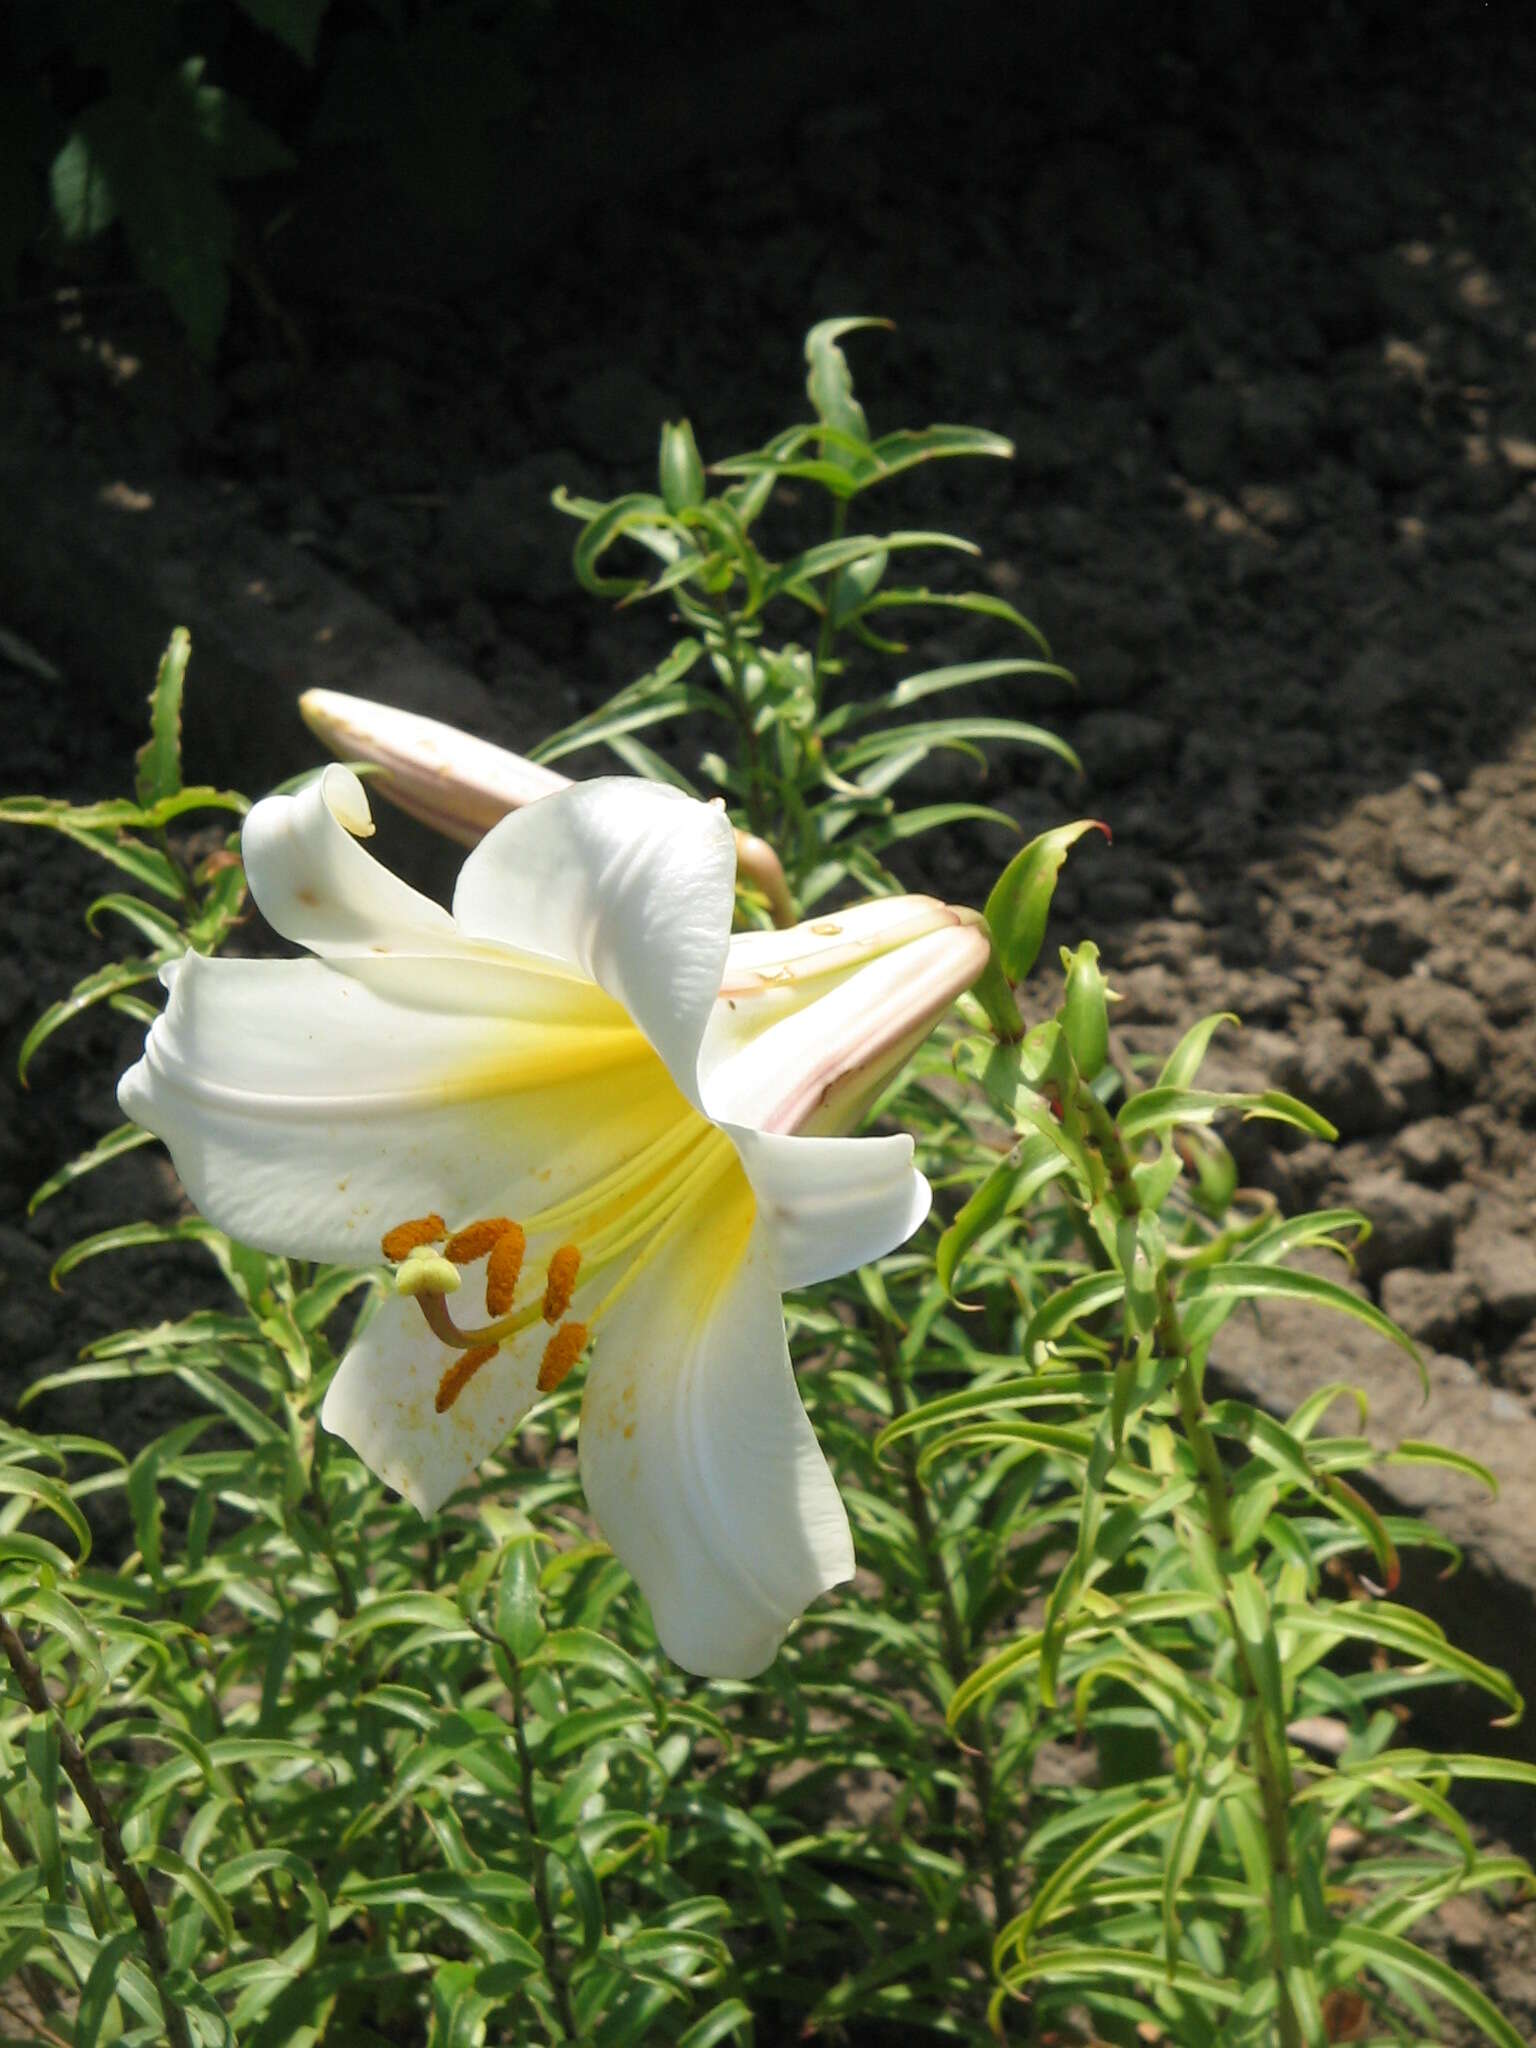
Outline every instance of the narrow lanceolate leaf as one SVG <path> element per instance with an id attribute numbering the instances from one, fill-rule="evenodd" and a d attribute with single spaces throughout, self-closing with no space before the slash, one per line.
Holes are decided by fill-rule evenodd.
<path id="1" fill-rule="evenodd" d="M 1178 1125 L 1202 1125 L 1227 1112 L 1238 1111 L 1244 1120 L 1265 1119 L 1286 1123 L 1311 1135 L 1331 1141 L 1338 1136 L 1335 1128 L 1312 1108 L 1279 1090 L 1251 1093 L 1220 1093 L 1159 1085 L 1130 1098 L 1117 1119 L 1122 1137 L 1128 1141 Z"/>
<path id="2" fill-rule="evenodd" d="M 1529 2048 L 1522 2038 L 1479 1989 L 1449 1965 L 1402 1938 L 1373 1925 L 1344 1923 L 1333 1930 L 1332 1944 L 1364 1969 L 1386 1975 L 1394 1971 L 1434 1992 L 1474 2024 L 1498 2048 Z"/>
<path id="3" fill-rule="evenodd" d="M 1023 1343 L 1024 1357 L 1032 1362 L 1038 1346 L 1059 1335 L 1076 1323 L 1122 1299 L 1125 1288 L 1124 1276 L 1115 1271 L 1085 1274 L 1053 1295 L 1035 1312 L 1026 1328 Z"/>
<path id="4" fill-rule="evenodd" d="M 1158 1827 L 1178 1811 L 1180 1802 L 1177 1796 L 1143 1800 L 1098 1828 L 1039 1883 L 1029 1908 L 1001 1930 L 994 1943 L 994 1968 L 1005 1968 L 1011 1951 L 1021 1963 L 1026 1957 L 1036 1930 L 1067 1909 L 1098 1867 L 1108 1859 L 1117 1856 L 1126 1845 Z"/>
<path id="5" fill-rule="evenodd" d="M 1283 1299 L 1306 1302 L 1350 1316 L 1400 1348 L 1415 1364 L 1427 1395 L 1428 1377 L 1421 1353 L 1405 1332 L 1373 1304 L 1336 1283 L 1310 1273 L 1240 1261 L 1221 1265 L 1187 1275 L 1177 1288 L 1180 1307 L 1195 1309 L 1205 1304 L 1235 1303 L 1240 1300 Z"/>
<path id="6" fill-rule="evenodd" d="M 59 1027 L 97 1004 L 145 981 L 153 981 L 160 972 L 160 961 L 112 961 L 79 981 L 55 1004 L 50 1004 L 20 1043 L 20 1052 L 16 1057 L 16 1074 L 24 1084 L 33 1058 Z"/>
<path id="7" fill-rule="evenodd" d="M 980 1236 L 1004 1215 L 1011 1204 L 1019 1207 L 1045 1184 L 1067 1170 L 1067 1161 L 1057 1148 L 1041 1136 L 1023 1140 L 992 1172 L 965 1204 L 940 1239 L 936 1257 L 936 1271 L 939 1283 L 951 1295 L 955 1273 L 962 1258 Z"/>
<path id="8" fill-rule="evenodd" d="M 891 329 L 891 321 L 870 316 L 852 316 L 825 320 L 814 325 L 807 334 L 803 350 L 808 367 L 806 391 L 821 423 L 840 434 L 851 437 L 868 449 L 869 438 L 866 416 L 854 395 L 852 378 L 845 354 L 837 344 L 844 335 L 871 328 Z"/>
<path id="9" fill-rule="evenodd" d="M 1191 1086 L 1204 1060 L 1214 1033 L 1224 1023 L 1238 1024 L 1241 1020 L 1234 1012 L 1223 1012 L 1210 1015 L 1200 1020 L 1185 1033 L 1163 1066 L 1156 1085 L 1160 1088 L 1187 1088 Z"/>
<path id="10" fill-rule="evenodd" d="M 1088 831 L 1099 830 L 1109 839 L 1109 828 L 1099 820 L 1083 819 L 1042 834 L 1025 846 L 1007 865 L 990 894 L 984 910 L 1002 970 L 1011 982 L 1021 981 L 1033 966 L 1042 945 L 1055 886 L 1070 847 Z"/>
<path id="11" fill-rule="evenodd" d="M 115 1128 L 85 1152 L 78 1155 L 39 1186 L 29 1200 L 27 1211 L 29 1216 L 54 1195 L 79 1178 L 141 1146 L 153 1142 L 153 1134 L 135 1125 L 125 1124 Z"/>
<path id="12" fill-rule="evenodd" d="M 1507 1724 L 1518 1722 L 1523 1712 L 1523 1699 L 1507 1674 L 1449 1643 L 1435 1624 L 1412 1610 L 1382 1602 L 1341 1604 L 1319 1603 L 1312 1606 L 1288 1605 L 1275 1609 L 1275 1626 L 1293 1634 L 1362 1641 L 1403 1654 L 1453 1678 L 1464 1679 L 1504 1702 L 1511 1709 Z"/>
<path id="13" fill-rule="evenodd" d="M 178 794 L 181 788 L 181 721 L 184 681 L 192 643 L 185 627 L 176 627 L 161 661 L 150 700 L 151 736 L 136 755 L 135 793 L 140 804 L 147 807 Z"/>

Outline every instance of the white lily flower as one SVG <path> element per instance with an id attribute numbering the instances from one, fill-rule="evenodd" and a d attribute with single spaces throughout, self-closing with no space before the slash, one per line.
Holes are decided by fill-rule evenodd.
<path id="1" fill-rule="evenodd" d="M 165 971 L 171 1000 L 118 1091 L 125 1114 L 164 1138 L 195 1205 L 239 1240 L 273 1252 L 362 1266 L 391 1261 L 397 1281 L 340 1362 L 321 1419 L 425 1514 L 443 1503 L 582 1354 L 590 1353 L 580 1432 L 581 1471 L 591 1510 L 648 1598 L 662 1644 L 679 1664 L 702 1675 L 751 1676 L 770 1663 L 791 1620 L 854 1569 L 848 1520 L 793 1383 L 780 1294 L 884 1254 L 919 1225 L 930 1201 L 908 1137 L 818 1136 L 847 1119 L 986 963 L 988 937 L 973 916 L 921 898 L 868 903 L 794 932 L 730 936 L 736 857 L 726 814 L 657 785 L 619 778 L 574 785 L 503 820 L 465 861 L 450 914 L 383 869 L 357 842 L 372 827 L 361 783 L 335 765 L 299 794 L 265 799 L 246 820 L 243 848 L 252 894 L 272 926 L 315 956 L 282 962 L 186 957 Z"/>

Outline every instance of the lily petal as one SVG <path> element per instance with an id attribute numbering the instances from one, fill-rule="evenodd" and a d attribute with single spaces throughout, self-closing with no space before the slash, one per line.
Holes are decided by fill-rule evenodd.
<path id="1" fill-rule="evenodd" d="M 447 1356 L 412 1301 L 392 1294 L 383 1299 L 361 1333 L 350 1346 L 327 1391 L 321 1411 L 321 1424 L 346 1440 L 375 1474 L 410 1500 L 422 1514 L 431 1514 L 468 1480 L 484 1458 L 493 1452 L 533 1403 L 543 1334 L 506 1346 L 474 1374 L 445 1413 L 437 1413 L 434 1403 Z"/>
<path id="2" fill-rule="evenodd" d="M 759 1231 L 770 1248 L 781 1292 L 849 1271 L 890 1251 L 918 1229 L 931 1206 L 931 1188 L 914 1166 L 914 1143 L 909 1135 L 852 1138 L 785 1136 L 722 1123 L 736 1145 L 757 1202 Z"/>
<path id="3" fill-rule="evenodd" d="M 376 862 L 357 841 L 374 830 L 363 784 L 350 770 L 334 763 L 297 794 L 268 797 L 251 810 L 242 833 L 242 852 L 251 891 L 264 917 L 279 934 L 323 957 L 342 959 L 384 946 L 396 951 L 453 947 L 458 937 L 450 914 Z"/>
<path id="4" fill-rule="evenodd" d="M 436 1211 L 455 1220 L 548 1206 L 656 1137 L 687 1113 L 659 1059 L 606 995 L 562 973 L 530 973 L 518 960 L 378 959 L 341 973 L 319 961 L 208 961 L 194 954 L 169 970 L 170 1001 L 118 1091 L 123 1113 L 165 1139 L 196 1207 L 240 1240 L 273 1252 L 359 1265 L 378 1260 L 381 1233 L 406 1218 Z"/>
<path id="5" fill-rule="evenodd" d="M 669 787 L 629 778 L 599 778 L 513 813 L 487 834 L 463 865 L 454 898 L 454 914 L 464 932 L 546 955 L 588 976 L 623 1006 L 665 1062 L 680 1092 L 697 1106 L 699 1049 L 725 968 L 734 895 L 735 837 L 724 810 L 700 803 Z"/>
<path id="6" fill-rule="evenodd" d="M 819 1594 L 853 1575 L 854 1559 L 847 1517 L 797 1392 L 786 1348 L 774 1250 L 739 1199 L 712 1212 L 707 1227 L 681 1238 L 658 1255 L 604 1325 L 590 1365 L 579 1436 L 582 1477 L 589 1504 L 615 1550 L 646 1593 L 663 1648 L 683 1667 L 706 1676 L 750 1678 L 770 1664 L 789 1624 Z"/>

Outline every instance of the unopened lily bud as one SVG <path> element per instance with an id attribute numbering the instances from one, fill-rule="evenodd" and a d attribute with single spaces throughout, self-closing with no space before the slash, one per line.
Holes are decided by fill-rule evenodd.
<path id="1" fill-rule="evenodd" d="M 299 697 L 300 714 L 318 738 L 340 758 L 370 762 L 380 769 L 372 785 L 407 813 L 460 844 L 473 845 L 506 814 L 568 785 L 568 778 L 438 720 L 343 693 L 313 688 Z"/>
<path id="2" fill-rule="evenodd" d="M 765 1130 L 801 1135 L 834 1135 L 852 1130 L 881 1090 L 984 968 L 990 955 L 990 937 L 978 915 L 925 897 L 878 898 L 782 933 L 742 934 L 733 940 L 727 974 L 704 1045 L 703 1066 L 711 1078 L 749 1096 L 752 1120 Z"/>
<path id="3" fill-rule="evenodd" d="M 659 478 L 661 494 L 668 511 L 677 514 L 702 505 L 706 496 L 704 469 L 690 423 L 686 419 L 676 423 L 666 422 L 660 431 Z"/>
<path id="4" fill-rule="evenodd" d="M 420 822 L 465 846 L 474 846 L 503 816 L 570 785 L 570 778 L 441 721 L 344 693 L 312 688 L 299 698 L 300 713 L 315 735 L 341 759 L 375 764 L 380 772 L 372 779 L 373 787 Z M 736 832 L 739 876 L 763 893 L 776 926 L 792 925 L 795 913 L 781 864 L 772 847 L 753 834 Z"/>
<path id="5" fill-rule="evenodd" d="M 1063 947 L 1061 959 L 1067 976 L 1064 1001 L 1059 1015 L 1062 1028 L 1080 1076 L 1090 1083 L 1102 1069 L 1108 1056 L 1108 1003 L 1115 998 L 1106 983 L 1099 962 L 1099 948 L 1091 941 L 1083 941 L 1074 954 Z"/>

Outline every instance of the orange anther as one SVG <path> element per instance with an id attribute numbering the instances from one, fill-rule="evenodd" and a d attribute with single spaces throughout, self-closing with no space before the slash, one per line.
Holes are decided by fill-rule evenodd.
<path id="1" fill-rule="evenodd" d="M 574 1291 L 581 1262 L 581 1253 L 575 1245 L 567 1244 L 558 1247 L 549 1259 L 542 1311 L 545 1321 L 552 1325 L 557 1324 L 568 1308 Z"/>
<path id="2" fill-rule="evenodd" d="M 404 1222 L 385 1232 L 381 1240 L 381 1246 L 385 1257 L 392 1262 L 403 1261 L 412 1250 L 420 1246 L 437 1242 L 447 1233 L 444 1218 L 434 1212 L 424 1217 Z"/>
<path id="3" fill-rule="evenodd" d="M 486 1277 L 486 1304 L 488 1313 L 494 1317 L 505 1314 L 512 1306 L 526 1249 L 526 1237 L 521 1225 L 507 1222 L 491 1248 Z"/>
<path id="4" fill-rule="evenodd" d="M 435 1397 L 435 1409 L 439 1414 L 448 1412 L 480 1367 L 497 1354 L 497 1344 L 484 1344 L 462 1352 L 442 1375 Z"/>
<path id="5" fill-rule="evenodd" d="M 547 1341 L 535 1384 L 540 1393 L 551 1393 L 559 1387 L 577 1362 L 588 1340 L 588 1327 L 581 1322 L 569 1322 L 561 1325 Z"/>
<path id="6" fill-rule="evenodd" d="M 444 1249 L 447 1258 L 459 1265 L 471 1263 L 486 1255 L 510 1226 L 508 1218 L 489 1218 L 471 1223 L 451 1236 Z"/>

